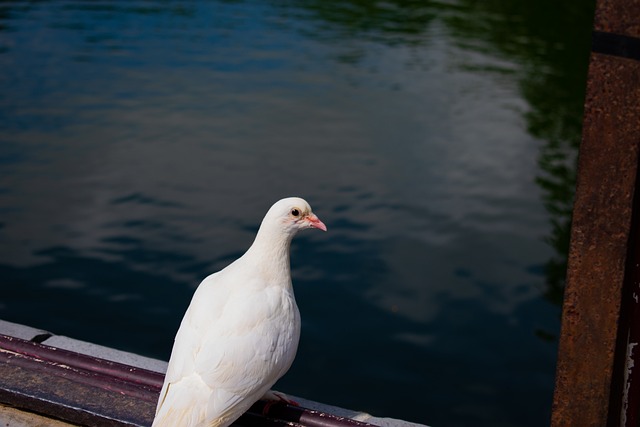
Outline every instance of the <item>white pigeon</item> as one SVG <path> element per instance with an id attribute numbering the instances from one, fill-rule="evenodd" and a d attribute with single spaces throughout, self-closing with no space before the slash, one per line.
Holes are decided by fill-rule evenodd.
<path id="1" fill-rule="evenodd" d="M 295 301 L 290 272 L 290 242 L 298 231 L 309 228 L 327 230 L 304 199 L 291 197 L 278 201 L 269 210 L 263 220 L 253 244 L 244 255 L 222 270 L 205 278 L 196 291 L 178 330 L 157 407 L 153 427 L 224 427 L 230 425 L 260 398 L 287 400 L 282 396 L 270 391 L 271 387 L 290 367 L 296 354 L 300 333 L 300 315 Z"/>

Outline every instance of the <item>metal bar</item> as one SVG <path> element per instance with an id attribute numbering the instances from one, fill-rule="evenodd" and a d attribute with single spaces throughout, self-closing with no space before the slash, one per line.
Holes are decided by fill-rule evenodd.
<path id="1" fill-rule="evenodd" d="M 0 363 L 9 364 L 34 372 L 43 373 L 65 378 L 71 381 L 93 387 L 98 388 L 154 403 L 157 402 L 157 390 L 140 384 L 126 381 L 118 378 L 84 369 L 79 369 L 73 365 L 66 363 L 62 363 L 52 362 L 35 357 L 20 354 L 9 351 L 5 349 L 0 349 Z"/>
<path id="2" fill-rule="evenodd" d="M 622 421 L 624 374 L 631 312 L 628 303 L 629 260 L 633 257 L 630 247 L 637 244 L 631 230 L 634 207 L 634 193 L 638 191 L 636 184 L 640 138 L 640 62 L 634 59 L 636 42 L 640 35 L 640 0 L 597 0 L 594 25 L 595 41 L 590 60 L 583 127 L 583 137 L 580 150 L 568 265 L 551 426 L 556 427 L 620 426 Z"/>
<path id="3" fill-rule="evenodd" d="M 150 425 L 155 404 L 148 400 L 139 400 L 134 395 L 126 394 L 103 387 L 96 387 L 92 384 L 77 380 L 75 376 L 62 376 L 50 369 L 44 368 L 42 360 L 25 356 L 16 356 L 4 351 L 4 357 L 0 361 L 0 403 L 26 411 L 39 413 L 50 418 L 59 419 L 78 425 L 114 427 L 134 426 L 141 427 Z"/>
<path id="4" fill-rule="evenodd" d="M 102 426 L 147 426 L 151 424 L 159 392 L 164 378 L 162 374 L 17 338 L 0 335 L 0 402 L 81 425 Z M 370 424 L 309 409 L 282 404 L 270 404 L 260 400 L 234 424 L 238 426 L 305 427 L 375 427 Z"/>
<path id="5" fill-rule="evenodd" d="M 247 412 L 235 422 L 232 425 L 235 427 L 299 427 L 305 427 L 304 425 L 290 421 L 288 421 L 281 419 L 271 418 L 262 416 L 255 413 Z"/>
<path id="6" fill-rule="evenodd" d="M 82 409 L 64 405 L 53 401 L 31 395 L 24 395 L 0 388 L 0 400 L 7 406 L 18 408 L 25 411 L 44 415 L 50 418 L 56 419 L 82 426 L 103 427 L 144 427 L 146 424 L 140 424 L 121 422 L 111 419 L 89 412 L 83 411 Z"/>
<path id="7" fill-rule="evenodd" d="M 280 404 L 269 405 L 267 402 L 259 401 L 249 410 L 253 413 L 261 413 L 268 417 L 281 419 L 291 421 L 309 427 L 332 427 L 339 426 L 346 427 L 350 426 L 355 427 L 376 427 L 372 424 L 366 423 L 348 418 L 295 406 Z"/>
<path id="8" fill-rule="evenodd" d="M 631 59 L 640 60 L 640 39 L 638 38 L 598 31 L 594 31 L 592 37 L 592 51 L 595 53 L 599 53 Z"/>
<path id="9" fill-rule="evenodd" d="M 47 361 L 72 366 L 76 369 L 103 374 L 124 381 L 138 383 L 152 388 L 156 388 L 159 392 L 162 386 L 164 376 L 159 373 L 126 365 L 120 363 L 98 358 L 54 347 L 0 334 L 0 348 L 12 351 L 23 355 L 32 356 Z"/>

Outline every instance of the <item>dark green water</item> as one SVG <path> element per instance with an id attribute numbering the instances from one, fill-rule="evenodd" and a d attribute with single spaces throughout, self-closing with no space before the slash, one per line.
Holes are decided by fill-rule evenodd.
<path id="1" fill-rule="evenodd" d="M 296 293 L 304 322 L 297 362 L 276 387 L 287 393 L 371 413 L 440 426 L 541 426 L 549 422 L 569 225 L 593 8 L 592 2 L 420 1 L 215 1 L 157 2 L 0 2 L 0 318 L 166 360 L 179 322 L 198 281 L 238 257 L 250 244 L 262 216 L 275 200 L 291 194 L 307 198 L 330 232 L 305 232 L 293 244 L 292 263 Z"/>

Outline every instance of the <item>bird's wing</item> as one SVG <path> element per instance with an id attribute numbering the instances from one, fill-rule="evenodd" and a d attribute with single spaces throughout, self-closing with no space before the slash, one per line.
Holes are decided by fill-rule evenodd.
<path id="1" fill-rule="evenodd" d="M 220 319 L 208 334 L 208 338 L 204 344 L 195 362 L 195 370 L 203 381 L 213 390 L 207 405 L 207 420 L 226 419 L 234 420 L 244 412 L 272 386 L 282 373 L 277 367 L 284 362 L 281 357 L 275 356 L 284 338 L 275 328 L 282 327 L 278 314 L 281 305 L 282 293 L 278 290 L 268 291 L 262 285 L 263 291 L 236 291 L 227 301 Z"/>
<path id="2" fill-rule="evenodd" d="M 165 382 L 163 388 L 159 405 L 153 423 L 153 427 L 163 427 L 186 426 L 193 427 L 202 425 L 203 420 L 206 418 L 206 398 L 210 395 L 210 390 L 197 375 L 192 374 L 171 383 Z"/>
<path id="3" fill-rule="evenodd" d="M 176 336 L 167 372 L 158 403 L 153 427 L 175 425 L 201 425 L 197 422 L 189 424 L 190 420 L 197 420 L 207 426 L 222 426 L 234 420 L 242 414 L 274 384 L 278 377 L 269 366 L 273 363 L 273 348 L 278 345 L 273 339 L 272 328 L 274 307 L 280 304 L 278 293 L 254 291 L 265 286 L 254 282 L 255 278 L 224 274 L 210 276 L 199 286 L 185 315 Z M 243 286 L 238 286 L 238 280 L 242 281 Z"/>
<path id="4" fill-rule="evenodd" d="M 222 304 L 225 297 L 225 288 L 216 285 L 217 279 L 215 274 L 206 278 L 197 289 L 176 335 L 172 352 L 156 411 L 154 426 L 197 425 L 178 421 L 187 417 L 185 413 L 191 411 L 194 402 L 201 401 L 200 407 L 204 408 L 210 392 L 205 383 L 200 380 L 195 370 L 195 362 L 205 338 L 205 332 L 202 328 L 210 324 L 215 324 L 217 316 L 222 311 L 217 305 Z M 210 301 L 208 311 L 202 302 Z"/>
<path id="5" fill-rule="evenodd" d="M 165 378 L 156 410 L 156 415 L 159 414 L 163 405 L 173 406 L 172 397 L 176 395 L 175 384 L 184 378 L 188 377 L 194 373 L 194 363 L 199 347 L 200 335 L 196 329 L 194 329 L 190 323 L 185 321 L 185 317 L 177 333 L 174 341 L 174 345 Z M 171 394 L 168 393 L 171 387 Z"/>
<path id="6" fill-rule="evenodd" d="M 277 289 L 265 290 L 264 284 L 251 283 L 258 279 L 233 275 L 234 280 L 221 276 L 200 285 L 184 317 L 176 338 L 156 414 L 156 420 L 166 420 L 164 424 L 154 421 L 154 427 L 174 425 L 219 427 L 227 425 L 244 413 L 254 402 L 266 393 L 290 364 L 291 360 L 286 361 L 288 353 L 280 348 L 292 340 L 273 330 L 282 326 L 282 319 L 277 317 L 283 304 L 282 291 Z M 238 286 L 237 279 L 241 279 L 242 286 Z M 186 421 L 201 420 L 191 424 Z"/>

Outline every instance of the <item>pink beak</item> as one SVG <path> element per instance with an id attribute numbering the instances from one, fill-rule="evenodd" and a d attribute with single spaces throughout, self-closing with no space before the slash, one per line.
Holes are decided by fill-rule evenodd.
<path id="1" fill-rule="evenodd" d="M 306 217 L 306 221 L 309 223 L 310 227 L 319 229 L 326 232 L 327 231 L 327 227 L 326 226 L 315 214 L 311 213 Z"/>

